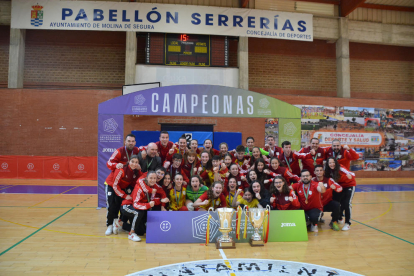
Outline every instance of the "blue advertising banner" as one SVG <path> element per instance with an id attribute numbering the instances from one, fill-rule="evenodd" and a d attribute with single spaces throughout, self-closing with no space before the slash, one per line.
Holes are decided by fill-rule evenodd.
<path id="1" fill-rule="evenodd" d="M 208 216 L 207 212 L 192 211 L 176 212 L 148 211 L 146 242 L 149 243 L 205 243 Z M 306 223 L 303 210 L 296 210 L 294 211 L 270 211 L 269 242 L 290 241 L 308 241 Z M 240 232 L 241 237 L 239 241 L 236 238 L 236 214 L 234 214 L 232 222 L 233 231 L 229 233 L 236 243 L 243 243 L 247 242 L 255 231 L 249 221 L 247 228 L 247 239 L 243 239 L 242 236 L 245 223 L 245 215 L 242 216 Z M 219 230 L 218 216 L 215 212 L 211 212 L 213 219 L 210 220 L 210 242 L 215 242 L 216 238 L 222 235 Z M 262 235 L 263 226 L 259 230 L 259 234 Z"/>
<path id="2" fill-rule="evenodd" d="M 123 120 L 123 115 L 100 115 L 98 121 L 98 207 L 106 207 L 105 181 L 107 177 L 111 171 L 107 167 L 106 163 L 116 149 L 124 145 L 123 132 L 124 125 Z"/>

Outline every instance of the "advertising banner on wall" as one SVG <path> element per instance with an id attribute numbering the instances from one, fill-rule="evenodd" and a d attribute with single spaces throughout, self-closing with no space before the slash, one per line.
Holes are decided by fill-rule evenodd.
<path id="1" fill-rule="evenodd" d="M 351 171 L 357 171 L 361 170 L 368 171 L 385 171 L 414 170 L 414 113 L 410 110 L 377 108 L 363 107 L 338 107 L 316 106 L 296 106 L 301 108 L 302 114 L 301 126 L 302 132 L 302 147 L 310 146 L 310 138 L 316 138 L 320 141 L 320 146 L 328 146 L 332 144 L 333 139 L 339 139 L 342 145 L 347 145 L 355 149 L 361 157 L 359 159 L 351 162 Z"/>
<path id="2" fill-rule="evenodd" d="M 113 31 L 124 31 L 175 33 L 254 37 L 280 39 L 308 41 L 313 41 L 313 18 L 312 14 L 293 13 L 276 11 L 203 6 L 158 4 L 154 3 L 97 2 L 87 1 L 52 1 L 42 0 L 38 1 L 18 0 L 12 0 L 11 28 L 22 29 L 76 30 Z"/>
<path id="3" fill-rule="evenodd" d="M 0 156 L 0 178 L 17 178 L 18 176 L 18 157 L 16 156 Z"/>
<path id="4" fill-rule="evenodd" d="M 381 145 L 385 142 L 385 140 L 382 133 L 374 132 L 375 133 L 365 132 L 336 132 L 322 131 L 314 132 L 312 136 L 319 139 L 321 146 L 327 146 L 331 145 L 333 140 L 337 139 L 341 141 L 341 143 L 346 144 L 352 147 L 369 146 L 379 147 Z"/>
<path id="5" fill-rule="evenodd" d="M 47 179 L 68 179 L 69 177 L 69 159 L 67 158 L 55 157 L 45 157 L 43 163 L 44 170 L 44 174 L 43 177 Z"/>
<path id="6" fill-rule="evenodd" d="M 97 157 L 55 156 L 4 156 L 4 155 L 0 157 L 0 178 L 27 178 L 34 179 L 32 178 L 41 179 L 72 179 L 93 180 L 97 179 L 96 169 Z"/>

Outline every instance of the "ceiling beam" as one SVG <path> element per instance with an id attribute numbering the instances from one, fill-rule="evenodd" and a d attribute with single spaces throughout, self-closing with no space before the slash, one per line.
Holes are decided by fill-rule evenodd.
<path id="1" fill-rule="evenodd" d="M 395 6 L 384 5 L 372 4 L 367 4 L 365 3 L 361 5 L 358 7 L 365 8 L 375 9 L 386 10 L 400 11 L 409 12 L 414 12 L 414 7 Z"/>
<path id="2" fill-rule="evenodd" d="M 328 4 L 339 5 L 340 3 L 340 1 L 338 0 L 299 0 L 295 2 L 311 2 L 315 3 Z"/>
<path id="3" fill-rule="evenodd" d="M 349 0 L 345 1 L 341 1 L 340 8 L 342 18 L 348 15 L 357 8 L 365 2 L 365 0 Z"/>
<path id="4" fill-rule="evenodd" d="M 241 6 L 242 8 L 246 8 L 248 6 L 249 0 L 240 0 L 241 2 Z"/>

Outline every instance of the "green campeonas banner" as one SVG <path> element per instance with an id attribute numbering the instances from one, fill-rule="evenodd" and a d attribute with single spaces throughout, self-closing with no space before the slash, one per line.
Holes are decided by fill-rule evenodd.
<path id="1" fill-rule="evenodd" d="M 280 119 L 279 120 L 279 147 L 285 141 L 290 141 L 292 150 L 296 150 L 297 151 L 301 149 L 301 119 L 286 119 L 282 118 Z"/>
<path id="2" fill-rule="evenodd" d="M 118 114 L 172 116 L 224 117 L 272 118 L 301 118 L 301 109 L 274 98 L 258 93 L 241 89 L 229 87 L 208 85 L 176 85 L 156 88 L 140 91 L 112 99 L 99 105 L 99 114 Z"/>

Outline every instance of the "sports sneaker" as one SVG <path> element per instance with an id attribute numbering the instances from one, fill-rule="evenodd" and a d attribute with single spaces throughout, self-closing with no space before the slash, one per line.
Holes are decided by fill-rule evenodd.
<path id="1" fill-rule="evenodd" d="M 333 222 L 332 225 L 332 229 L 335 231 L 339 231 L 339 229 L 340 231 L 339 226 L 337 222 Z"/>
<path id="2" fill-rule="evenodd" d="M 113 225 L 109 225 L 105 233 L 105 235 L 111 235 L 113 232 Z"/>
<path id="3" fill-rule="evenodd" d="M 134 233 L 130 233 L 128 236 L 128 239 L 133 240 L 131 241 L 137 242 L 141 241 L 141 238 L 136 235 L 138 234 Z"/>
<path id="4" fill-rule="evenodd" d="M 318 227 L 316 223 L 315 225 L 311 225 L 311 231 L 314 232 L 318 232 Z"/>
<path id="5" fill-rule="evenodd" d="M 342 231 L 346 231 L 350 230 L 350 225 L 347 223 L 346 222 L 342 229 Z"/>
<path id="6" fill-rule="evenodd" d="M 115 220 L 114 218 L 113 225 L 113 234 L 117 235 L 119 232 L 119 230 L 121 227 L 119 223 L 119 221 L 117 217 Z"/>
<path id="7" fill-rule="evenodd" d="M 319 223 L 325 223 L 325 220 L 323 218 L 324 214 L 323 211 L 319 220 Z"/>

